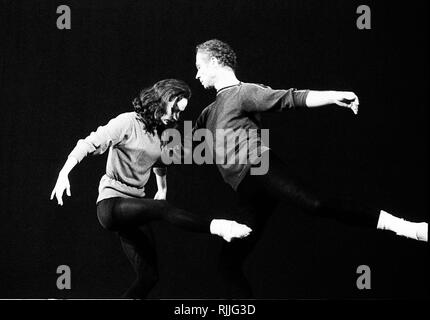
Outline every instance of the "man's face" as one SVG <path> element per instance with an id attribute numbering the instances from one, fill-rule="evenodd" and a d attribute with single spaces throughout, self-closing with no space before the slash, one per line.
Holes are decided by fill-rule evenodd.
<path id="1" fill-rule="evenodd" d="M 197 71 L 196 78 L 201 82 L 202 86 L 206 89 L 213 87 L 215 81 L 216 63 L 210 57 L 206 52 L 198 51 L 196 55 L 196 65 Z"/>

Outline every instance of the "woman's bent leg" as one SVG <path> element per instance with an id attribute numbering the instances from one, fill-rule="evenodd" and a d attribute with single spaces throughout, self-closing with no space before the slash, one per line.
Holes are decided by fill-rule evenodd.
<path id="1" fill-rule="evenodd" d="M 131 286 L 123 295 L 124 298 L 138 299 L 147 297 L 152 288 L 154 287 L 158 280 L 157 255 L 156 255 L 154 239 L 150 225 L 138 228 L 125 230 L 119 232 L 120 241 L 124 252 L 132 265 L 137 277 Z"/>

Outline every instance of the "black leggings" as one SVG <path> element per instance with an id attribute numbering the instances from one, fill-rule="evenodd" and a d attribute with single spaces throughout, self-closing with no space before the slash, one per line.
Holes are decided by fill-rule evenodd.
<path id="1" fill-rule="evenodd" d="M 130 287 L 125 292 L 122 296 L 124 298 L 145 298 L 156 284 L 158 280 L 158 268 L 154 237 L 150 225 L 126 229 L 118 232 L 123 250 L 131 264 L 136 274 L 136 278 Z"/>
<path id="2" fill-rule="evenodd" d="M 278 158 L 272 151 L 268 151 L 270 164 L 268 172 L 264 175 L 253 175 L 247 174 L 240 184 L 237 191 L 239 198 L 239 222 L 249 225 L 253 230 L 250 236 L 242 240 L 238 240 L 223 245 L 219 267 L 225 291 L 223 291 L 222 298 L 252 298 L 251 289 L 243 273 L 242 268 L 244 261 L 254 247 L 266 222 L 280 201 L 286 201 L 299 207 L 309 214 L 326 218 L 332 218 L 345 224 L 376 228 L 380 210 L 355 202 L 351 199 L 343 198 L 324 199 L 291 173 L 291 169 Z"/>
<path id="3" fill-rule="evenodd" d="M 164 200 L 143 199 L 114 197 L 100 201 L 97 205 L 97 212 L 98 218 L 102 226 L 109 230 L 118 232 L 124 252 L 133 266 L 137 275 L 136 279 L 130 288 L 124 293 L 123 297 L 128 298 L 145 298 L 156 283 L 158 279 L 157 259 L 152 232 L 147 223 L 156 220 L 163 220 L 187 230 L 197 232 L 210 232 L 210 219 L 203 216 L 199 216 L 173 206 Z"/>
<path id="4" fill-rule="evenodd" d="M 112 231 L 118 231 L 132 227 L 142 226 L 151 221 L 159 220 L 163 220 L 189 231 L 200 232 L 210 232 L 210 219 L 203 216 L 197 215 L 182 209 L 180 209 L 172 205 L 165 200 L 157 200 L 142 198 L 127 198 L 115 197 L 100 201 L 97 205 L 97 212 L 98 218 L 103 227 Z"/>

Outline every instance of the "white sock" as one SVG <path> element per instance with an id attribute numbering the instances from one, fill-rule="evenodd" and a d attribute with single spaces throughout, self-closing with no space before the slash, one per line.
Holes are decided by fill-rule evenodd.
<path id="1" fill-rule="evenodd" d="M 248 236 L 251 231 L 246 225 L 240 224 L 234 221 L 222 219 L 212 219 L 210 226 L 210 233 L 223 237 L 227 242 L 230 242 L 232 238 L 242 238 Z"/>
<path id="2" fill-rule="evenodd" d="M 228 223 L 228 221 L 223 219 L 214 219 L 211 221 L 210 228 L 210 233 L 213 234 L 220 236 L 222 236 L 227 233 L 230 229 L 231 227 L 231 223 Z"/>
<path id="3" fill-rule="evenodd" d="M 405 220 L 394 216 L 385 211 L 381 210 L 377 226 L 377 229 L 385 230 L 389 230 L 395 232 L 398 236 L 403 236 L 417 240 L 426 241 L 427 243 L 428 233 L 428 224 L 424 222 L 420 223 L 416 223 Z"/>

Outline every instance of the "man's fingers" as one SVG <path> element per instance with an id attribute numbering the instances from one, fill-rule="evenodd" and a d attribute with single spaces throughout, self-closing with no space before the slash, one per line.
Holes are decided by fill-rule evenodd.
<path id="1" fill-rule="evenodd" d="M 70 187 L 69 185 L 66 190 L 66 194 L 69 196 L 71 196 L 71 192 Z"/>
<path id="2" fill-rule="evenodd" d="M 356 105 L 357 106 L 359 105 L 359 101 L 358 97 L 354 94 L 351 100 L 352 105 Z"/>
<path id="3" fill-rule="evenodd" d="M 358 98 L 355 96 L 354 96 L 350 98 L 352 99 L 348 99 L 338 100 L 334 102 L 339 106 L 344 107 L 351 109 L 356 115 L 358 112 L 358 104 L 359 106 Z M 342 102 L 345 101 L 347 102 Z"/>
<path id="4" fill-rule="evenodd" d="M 352 109 L 355 114 L 358 114 L 358 106 L 353 106 Z"/>
<path id="5" fill-rule="evenodd" d="M 51 201 L 53 199 L 55 192 L 55 187 L 51 194 L 50 199 Z"/>
<path id="6" fill-rule="evenodd" d="M 355 114 L 359 113 L 358 112 L 358 103 L 354 102 L 349 106 L 350 108 L 354 113 Z"/>
<path id="7" fill-rule="evenodd" d="M 340 106 L 343 107 L 348 107 L 348 104 L 340 101 L 338 99 L 335 103 Z"/>
<path id="8" fill-rule="evenodd" d="M 246 236 L 248 236 L 252 231 L 252 229 L 246 226 L 245 226 L 244 230 L 245 229 Z"/>

